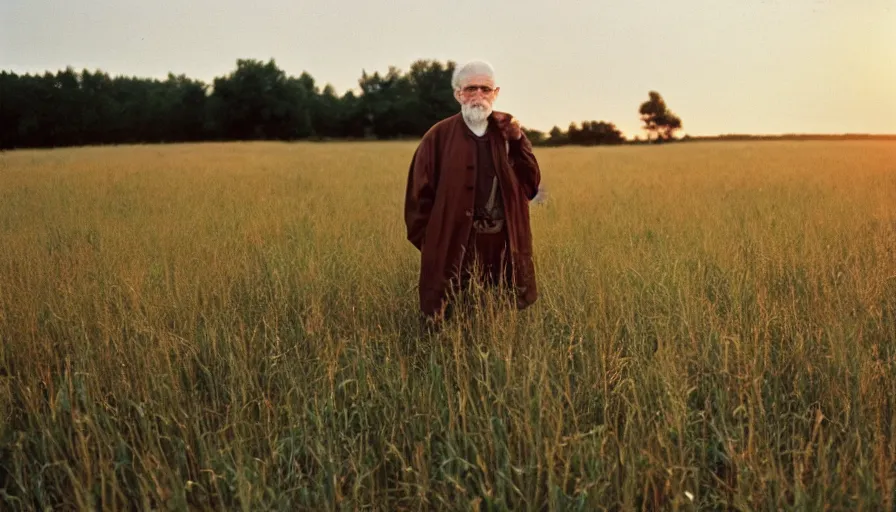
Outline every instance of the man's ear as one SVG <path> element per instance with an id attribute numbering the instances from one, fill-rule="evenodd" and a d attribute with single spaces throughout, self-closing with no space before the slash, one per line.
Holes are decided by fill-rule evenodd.
<path id="1" fill-rule="evenodd" d="M 454 96 L 458 103 L 461 104 L 463 103 L 461 98 L 462 96 L 461 90 L 456 88 L 455 90 L 454 88 Z"/>

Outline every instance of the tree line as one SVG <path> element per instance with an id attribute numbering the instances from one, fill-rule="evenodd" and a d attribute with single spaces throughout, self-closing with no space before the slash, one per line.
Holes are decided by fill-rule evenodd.
<path id="1" fill-rule="evenodd" d="M 436 122 L 459 111 L 449 85 L 456 63 L 418 59 L 405 72 L 393 66 L 384 73 L 363 71 L 358 83 L 360 93 L 350 90 L 338 96 L 330 83 L 322 87 L 306 71 L 297 77 L 287 75 L 273 60 L 240 59 L 231 74 L 214 78 L 211 84 L 172 73 L 165 80 L 119 76 L 111 77 L 107 72 L 69 69 L 39 75 L 0 72 L 0 148 L 51 147 L 86 145 L 241 140 L 389 139 L 419 137 Z M 586 145 L 621 144 L 628 141 L 612 122 L 587 121 L 571 124 L 565 131 L 556 126 L 548 133 L 526 129 L 527 136 L 537 145 Z M 666 107 L 658 93 L 652 92 L 638 112 L 655 140 L 669 140 L 680 125 L 663 128 L 677 119 Z"/>

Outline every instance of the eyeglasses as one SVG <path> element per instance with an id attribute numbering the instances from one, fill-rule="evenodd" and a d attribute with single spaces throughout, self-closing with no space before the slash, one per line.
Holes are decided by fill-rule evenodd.
<path id="1" fill-rule="evenodd" d="M 485 85 L 470 85 L 463 88 L 464 93 L 469 94 L 474 94 L 478 89 L 485 94 L 491 94 L 495 89 L 489 86 Z"/>

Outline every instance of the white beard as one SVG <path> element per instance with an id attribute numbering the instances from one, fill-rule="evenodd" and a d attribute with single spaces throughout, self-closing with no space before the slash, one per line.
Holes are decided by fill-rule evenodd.
<path id="1" fill-rule="evenodd" d="M 484 106 L 475 106 L 467 104 L 463 104 L 461 108 L 463 118 L 472 131 L 481 136 L 486 131 L 488 118 L 491 113 L 491 108 Z"/>

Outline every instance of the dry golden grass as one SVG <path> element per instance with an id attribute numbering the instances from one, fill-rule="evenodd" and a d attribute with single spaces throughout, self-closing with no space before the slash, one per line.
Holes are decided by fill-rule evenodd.
<path id="1" fill-rule="evenodd" d="M 222 508 L 252 510 L 340 509 L 417 510 L 446 509 L 586 510 L 603 509 L 781 509 L 894 510 L 896 495 L 896 144 L 883 142 L 763 142 L 759 143 L 699 143 L 651 147 L 537 149 L 550 199 L 531 208 L 541 299 L 522 313 L 488 303 L 433 334 L 419 333 L 415 290 L 418 255 L 405 238 L 401 212 L 407 166 L 414 144 L 218 144 L 23 151 L 0 154 L 0 509 Z"/>

